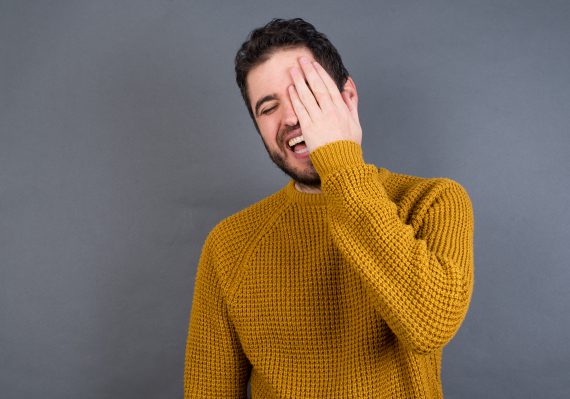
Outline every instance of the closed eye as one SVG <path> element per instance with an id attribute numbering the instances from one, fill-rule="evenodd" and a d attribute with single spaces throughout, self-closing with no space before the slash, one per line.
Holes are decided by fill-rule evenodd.
<path id="1" fill-rule="evenodd" d="M 277 105 L 275 105 L 271 107 L 266 109 L 261 112 L 261 115 L 267 115 L 274 111 L 277 107 Z"/>

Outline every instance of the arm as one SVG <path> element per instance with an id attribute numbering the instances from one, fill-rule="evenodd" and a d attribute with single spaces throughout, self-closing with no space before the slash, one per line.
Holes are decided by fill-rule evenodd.
<path id="1" fill-rule="evenodd" d="M 236 332 L 228 315 L 226 305 L 214 267 L 215 260 L 211 250 L 211 240 L 207 240 L 202 253 L 198 267 L 194 291 L 194 295 L 187 339 L 184 376 L 184 395 L 185 399 L 206 398 L 246 398 L 250 367 L 249 363 L 243 352 Z"/>
<path id="2" fill-rule="evenodd" d="M 322 180 L 322 189 L 327 198 L 330 211 L 328 216 L 334 242 L 347 260 L 360 274 L 381 316 L 402 343 L 417 353 L 426 353 L 442 347 L 453 337 L 465 316 L 471 297 L 473 282 L 473 219 L 471 203 L 465 190 L 454 181 L 446 179 L 426 196 L 429 201 L 423 201 L 413 212 L 421 218 L 412 222 L 416 229 L 399 218 L 397 205 L 390 200 L 378 176 L 376 166 L 364 164 L 360 147 L 352 141 L 339 141 L 317 149 L 310 156 Z"/>
<path id="3" fill-rule="evenodd" d="M 466 314 L 471 295 L 473 282 L 473 253 L 472 249 L 473 221 L 472 208 L 468 195 L 459 184 L 447 179 L 425 197 L 413 212 L 411 226 L 399 219 L 397 205 L 390 200 L 380 180 L 375 166 L 364 163 L 360 146 L 362 134 L 357 109 L 358 99 L 354 82 L 349 78 L 341 93 L 326 71 L 317 63 L 300 58 L 299 67 L 290 68 L 294 84 L 289 87 L 289 94 L 314 166 L 321 179 L 321 187 L 330 205 L 329 220 L 334 240 L 341 252 L 362 278 L 379 313 L 401 342 L 417 353 L 427 353 L 440 348 L 452 338 Z"/>

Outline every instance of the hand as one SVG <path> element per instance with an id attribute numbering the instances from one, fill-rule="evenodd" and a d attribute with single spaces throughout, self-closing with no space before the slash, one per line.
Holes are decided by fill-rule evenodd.
<path id="1" fill-rule="evenodd" d="M 339 91 L 334 81 L 319 63 L 310 61 L 303 56 L 298 60 L 302 68 L 293 67 L 290 71 L 294 84 L 289 87 L 289 93 L 294 110 L 298 118 L 302 133 L 309 152 L 313 151 L 317 148 L 332 142 L 342 140 L 351 140 L 361 145 L 362 135 L 357 109 L 357 101 L 356 90 L 351 79 L 349 77 L 353 90 L 351 92 Z"/>

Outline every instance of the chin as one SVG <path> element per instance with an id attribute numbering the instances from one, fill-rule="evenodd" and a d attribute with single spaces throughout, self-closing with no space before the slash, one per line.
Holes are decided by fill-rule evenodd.
<path id="1" fill-rule="evenodd" d="M 319 175 L 315 173 L 315 175 L 300 175 L 292 176 L 290 175 L 294 180 L 301 184 L 308 186 L 316 187 L 320 187 L 321 183 L 320 176 L 318 176 Z"/>
<path id="2" fill-rule="evenodd" d="M 281 170 L 291 177 L 294 180 L 299 183 L 307 186 L 320 187 L 321 183 L 320 177 L 314 168 L 314 167 L 307 168 L 302 171 L 296 171 L 291 168 L 283 167 L 277 164 L 281 169 Z"/>
<path id="3" fill-rule="evenodd" d="M 321 183 L 320 177 L 309 159 L 308 165 L 303 166 L 301 170 L 298 169 L 292 166 L 286 161 L 284 156 L 278 151 L 270 149 L 263 140 L 264 145 L 272 162 L 282 170 L 286 174 L 298 183 L 315 187 L 320 187 Z"/>

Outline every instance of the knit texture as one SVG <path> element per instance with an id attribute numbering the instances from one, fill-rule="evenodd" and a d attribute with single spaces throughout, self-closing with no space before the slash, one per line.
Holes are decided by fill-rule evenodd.
<path id="1" fill-rule="evenodd" d="M 361 147 L 352 141 L 336 141 L 311 152 L 311 160 L 322 180 L 322 194 L 310 194 L 297 191 L 292 180 L 278 192 L 220 222 L 208 235 L 198 264 L 186 350 L 184 388 L 186 398 L 245 398 L 249 379 L 253 399 L 276 398 L 438 398 L 443 397 L 440 378 L 442 348 L 456 333 L 467 312 L 473 285 L 473 212 L 468 194 L 460 184 L 448 178 L 426 178 L 394 173 L 364 162 Z"/>

